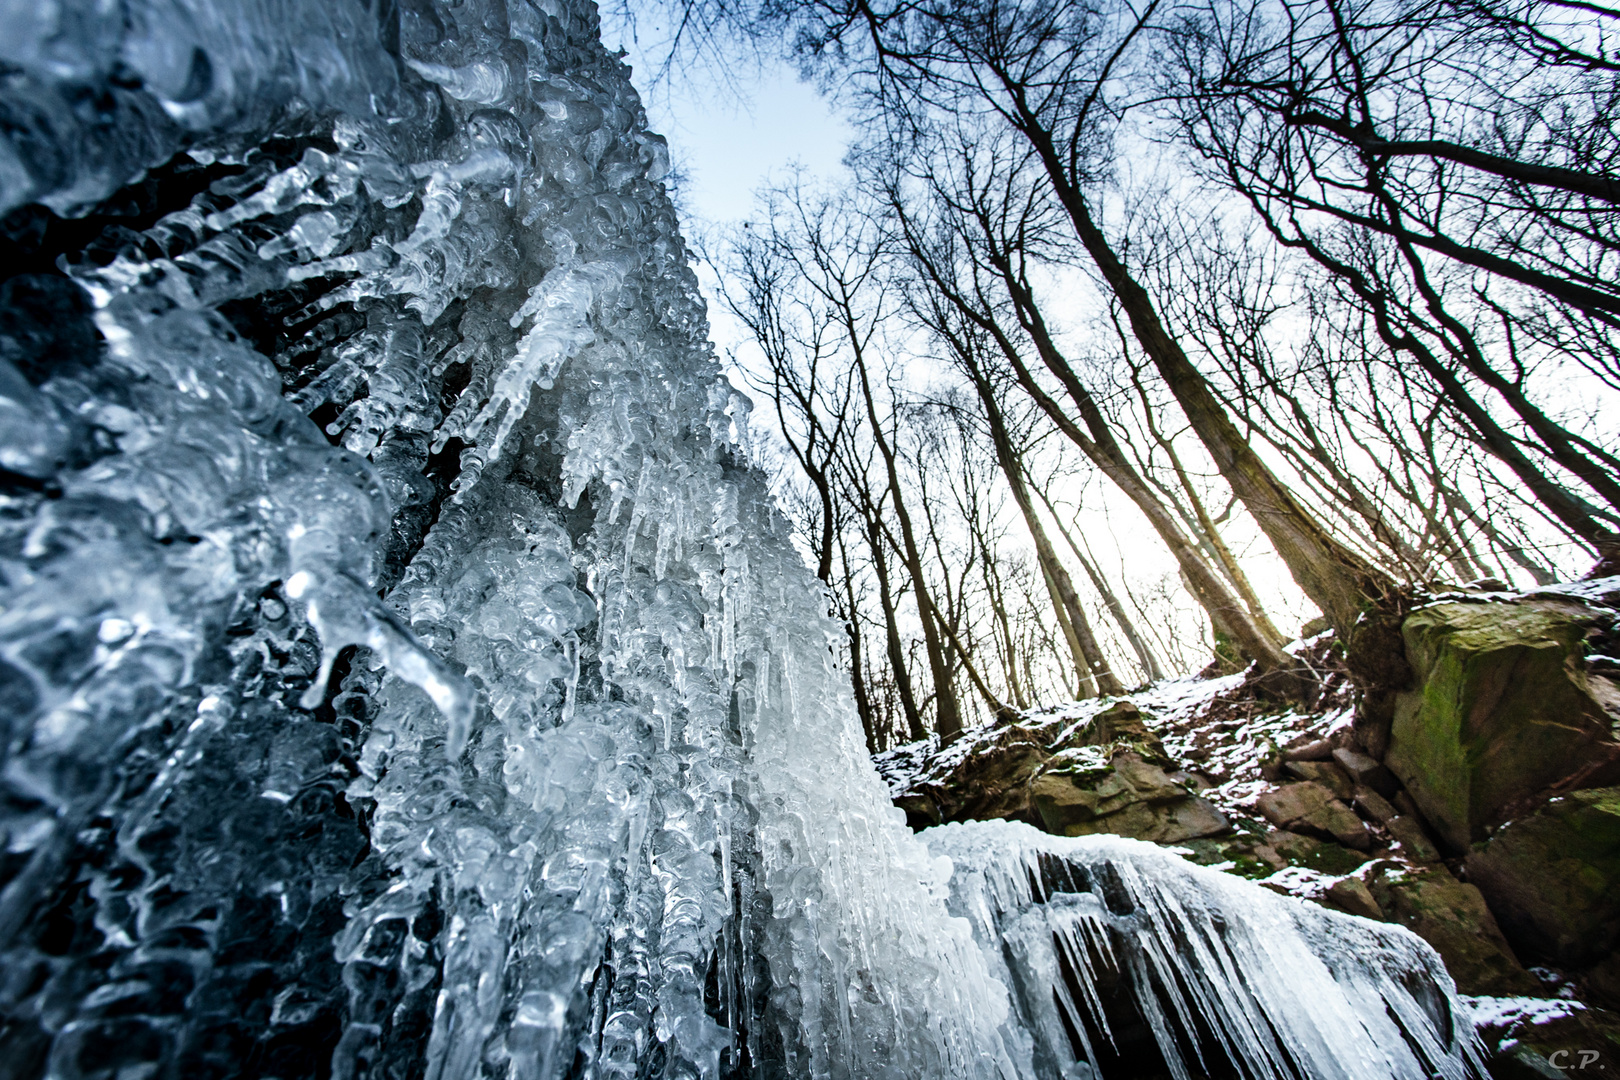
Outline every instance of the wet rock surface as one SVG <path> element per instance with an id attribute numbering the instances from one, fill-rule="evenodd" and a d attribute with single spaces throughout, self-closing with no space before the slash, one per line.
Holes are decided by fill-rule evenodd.
<path id="1" fill-rule="evenodd" d="M 1414 868 L 1384 862 L 1366 875 L 1368 890 L 1386 919 L 1405 926 L 1439 951 L 1457 984 L 1469 993 L 1503 995 L 1540 993 L 1541 983 L 1522 966 L 1476 886 L 1460 882 L 1442 867 Z"/>
<path id="2" fill-rule="evenodd" d="M 1540 955 L 1565 965 L 1591 964 L 1612 951 L 1620 940 L 1620 788 L 1580 790 L 1551 800 L 1536 813 L 1505 825 L 1471 851 L 1464 864 L 1469 880 L 1476 883 L 1506 925 Z"/>

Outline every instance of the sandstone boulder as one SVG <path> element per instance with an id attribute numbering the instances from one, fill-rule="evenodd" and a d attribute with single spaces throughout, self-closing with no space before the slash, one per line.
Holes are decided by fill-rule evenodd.
<path id="1" fill-rule="evenodd" d="M 1396 779 L 1386 766 L 1354 748 L 1340 747 L 1333 751 L 1333 760 L 1351 779 L 1355 786 L 1369 788 L 1386 798 L 1393 797 L 1398 787 Z"/>
<path id="2" fill-rule="evenodd" d="M 1404 620 L 1403 635 L 1416 689 L 1397 695 L 1385 762 L 1403 784 L 1446 848 L 1458 854 L 1484 838 L 1488 829 L 1552 793 L 1620 780 L 1620 746 L 1613 734 L 1617 696 L 1611 681 L 1587 671 L 1583 642 L 1589 630 L 1613 614 L 1563 599 L 1533 599 L 1512 603 L 1441 603 L 1415 611 Z"/>
<path id="3" fill-rule="evenodd" d="M 1540 983 L 1523 968 L 1476 887 L 1459 882 L 1441 867 L 1417 870 L 1384 863 L 1385 871 L 1366 875 L 1369 892 L 1387 919 L 1407 927 L 1431 945 L 1441 956 L 1461 991 L 1468 994 L 1508 995 L 1540 993 Z"/>
<path id="4" fill-rule="evenodd" d="M 1028 805 L 1028 779 L 1050 756 L 1049 752 L 1029 730 L 1013 725 L 951 767 L 896 797 L 894 803 L 906 812 L 908 824 L 915 830 L 946 822 L 997 819 L 1035 821 Z"/>
<path id="5" fill-rule="evenodd" d="M 1315 781 L 1330 789 L 1337 798 L 1349 799 L 1353 793 L 1354 785 L 1350 777 L 1345 771 L 1332 761 L 1287 761 L 1284 768 L 1287 773 L 1302 780 Z"/>
<path id="6" fill-rule="evenodd" d="M 1397 809 L 1382 795 L 1368 788 L 1357 788 L 1353 794 L 1353 803 L 1367 814 L 1378 821 L 1386 824 L 1398 815 Z"/>
<path id="7" fill-rule="evenodd" d="M 1620 944 L 1620 787 L 1577 791 L 1552 800 L 1533 815 L 1507 823 L 1471 851 L 1465 864 L 1468 877 L 1485 896 L 1508 935 L 1530 954 L 1560 965 L 1582 966 L 1596 961 Z"/>
<path id="8" fill-rule="evenodd" d="M 1372 837 L 1359 817 L 1324 784 L 1314 781 L 1305 781 L 1284 786 L 1261 795 L 1256 804 L 1257 808 L 1266 819 L 1280 829 L 1330 839 L 1351 848 L 1366 850 L 1372 846 Z"/>
<path id="9" fill-rule="evenodd" d="M 1384 914 L 1364 882 L 1353 876 L 1346 876 L 1335 881 L 1328 889 L 1322 899 L 1327 905 L 1350 914 L 1383 922 Z"/>
<path id="10" fill-rule="evenodd" d="M 1134 750 L 1122 750 L 1109 754 L 1101 747 L 1080 747 L 1056 753 L 1029 782 L 1029 801 L 1047 832 L 1070 836 L 1110 833 L 1164 844 L 1221 834 L 1231 828 L 1227 820 L 1213 805 L 1170 776 L 1159 762 L 1150 761 Z"/>

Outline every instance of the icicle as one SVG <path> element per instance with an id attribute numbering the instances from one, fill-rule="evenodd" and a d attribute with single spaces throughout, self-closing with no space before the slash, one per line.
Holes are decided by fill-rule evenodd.
<path id="1" fill-rule="evenodd" d="M 14 485 L 0 522 L 0 697 L 7 703 L 0 824 L 22 869 L 0 896 L 9 1024 L 55 1075 L 184 1076 L 247 1048 L 285 1075 L 560 1078 L 712 1078 L 738 1071 L 837 1080 L 1056 1076 L 1060 1006 L 1099 1056 L 1110 1046 L 1104 995 L 1089 981 L 1037 1017 L 1006 991 L 1094 964 L 1188 988 L 1141 1010 L 1160 1031 L 1204 1024 L 1257 1077 L 1286 1055 L 1350 1078 L 1377 1072 L 1322 1025 L 1362 1031 L 1402 1076 L 1397 1026 L 1449 1077 L 1460 1059 L 1430 1013 L 1453 999 L 1391 989 L 1430 975 L 1433 959 L 1398 933 L 1287 919 L 1246 892 L 1183 884 L 1143 856 L 1123 860 L 1141 937 L 1124 940 L 1107 898 L 1026 898 L 1027 878 L 964 851 L 957 876 L 908 830 L 869 763 L 850 692 L 827 647 L 842 635 L 758 473 L 747 470 L 750 402 L 723 379 L 663 179 L 669 158 L 585 0 L 366 3 L 361 0 L 127 0 L 22 11 L 3 51 L 17 125 L 0 134 L 0 211 L 34 198 L 85 211 L 185 144 L 190 158 L 142 186 L 163 212 L 145 232 L 109 235 L 109 252 L 64 252 L 63 334 L 84 329 L 71 360 L 0 368 L 0 466 L 39 482 Z M 1212 934 L 1214 899 L 1279 929 L 1273 954 L 1239 933 Z M 1282 989 L 1317 995 L 1296 1021 L 1275 1012 Z M 1334 933 L 1366 954 L 1313 948 Z"/>
<path id="2" fill-rule="evenodd" d="M 1045 835 L 1020 823 L 984 822 L 929 830 L 929 849 L 951 858 L 952 911 L 967 917 L 985 946 L 1001 941 L 1009 962 L 1001 973 L 1016 989 L 1021 1021 L 1033 1038 L 1039 1075 L 1068 1075 L 1075 1062 L 1097 1070 L 1120 1049 L 1105 1014 L 1099 981 L 1122 981 L 1171 1075 L 1184 1080 L 1231 1068 L 1244 1077 L 1284 1079 L 1295 1075 L 1370 1080 L 1471 1077 L 1481 1065 L 1474 1037 L 1443 964 L 1426 944 L 1401 927 L 1369 922 L 1274 894 L 1241 879 L 1192 865 L 1151 844 L 1107 836 L 1067 839 Z"/>

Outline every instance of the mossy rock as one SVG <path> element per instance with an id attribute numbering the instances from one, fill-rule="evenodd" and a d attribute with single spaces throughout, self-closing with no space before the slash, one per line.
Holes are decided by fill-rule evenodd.
<path id="1" fill-rule="evenodd" d="M 1114 750 L 1096 747 L 1077 747 L 1057 753 L 1030 779 L 1028 799 L 1044 830 L 1057 835 L 1075 836 L 1108 833 L 1161 843 L 1171 843 L 1228 832 L 1230 823 L 1213 805 L 1170 777 L 1159 763 L 1147 759 L 1133 749 Z"/>
<path id="2" fill-rule="evenodd" d="M 1620 944 L 1620 787 L 1576 791 L 1552 800 L 1533 815 L 1507 823 L 1471 851 L 1466 862 L 1468 878 L 1480 888 L 1509 938 L 1530 955 L 1559 965 L 1579 966 L 1596 961 Z"/>
<path id="3" fill-rule="evenodd" d="M 1209 837 L 1191 838 L 1176 845 L 1184 857 L 1198 865 L 1209 867 L 1251 880 L 1263 879 L 1278 869 L 1261 850 L 1265 847 L 1263 838 L 1250 833 L 1239 833 L 1228 837 Z"/>
<path id="4" fill-rule="evenodd" d="M 1620 780 L 1620 747 L 1613 734 L 1614 718 L 1603 703 L 1609 687 L 1594 687 L 1585 669 L 1583 638 L 1601 616 L 1593 609 L 1557 600 L 1529 600 L 1510 604 L 1443 603 L 1415 611 L 1404 620 L 1403 634 L 1417 689 L 1397 696 L 1386 763 L 1403 783 L 1445 847 L 1457 855 L 1484 838 L 1489 829 L 1554 790 Z"/>
<path id="5" fill-rule="evenodd" d="M 1369 856 L 1334 842 L 1283 830 L 1273 830 L 1266 838 L 1267 846 L 1289 865 L 1308 869 L 1331 876 L 1340 876 L 1351 873 L 1369 861 Z"/>
<path id="6" fill-rule="evenodd" d="M 1147 716 L 1132 701 L 1122 700 L 1097 713 L 1087 724 L 1065 740 L 1057 750 L 1091 747 L 1110 748 L 1110 754 L 1124 750 L 1132 751 L 1144 759 L 1168 767 L 1172 763 L 1158 735 L 1148 728 L 1146 722 Z"/>
<path id="7" fill-rule="evenodd" d="M 1369 873 L 1367 882 L 1371 895 L 1389 920 L 1401 924 L 1425 940 L 1439 953 L 1458 987 L 1463 993 L 1501 996 L 1539 993 L 1541 984 L 1523 968 L 1476 887 L 1458 881 L 1442 868 L 1414 869 L 1388 864 L 1382 873 Z"/>

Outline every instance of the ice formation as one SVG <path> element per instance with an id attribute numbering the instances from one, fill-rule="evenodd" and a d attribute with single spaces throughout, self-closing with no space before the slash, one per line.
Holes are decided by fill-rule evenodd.
<path id="1" fill-rule="evenodd" d="M 910 835 L 867 761 L 824 599 L 744 455 L 748 403 L 721 378 L 662 175 L 668 158 L 586 0 L 5 0 L 0 3 L 0 236 L 9 264 L 0 310 L 0 1051 L 11 1074 L 68 1078 L 221 1077 L 1004 1077 L 1028 1075 L 1046 1022 L 1010 1009 L 1003 951 L 975 941 L 988 927 L 946 914 L 950 865 Z M 1422 981 L 1435 963 L 1395 936 L 1391 962 Z"/>
<path id="2" fill-rule="evenodd" d="M 1055 1079 L 1164 1074 L 1179 1080 L 1213 1076 L 1272 1078 L 1460 1080 L 1481 1068 L 1470 1013 L 1427 945 L 1405 929 L 1364 920 L 1273 894 L 1240 879 L 1184 862 L 1177 855 L 1145 842 L 1109 836 L 1058 839 L 1020 823 L 995 821 L 941 826 L 923 833 L 931 850 L 955 862 L 949 910 L 971 922 L 977 938 L 1011 995 L 1031 1076 Z"/>

